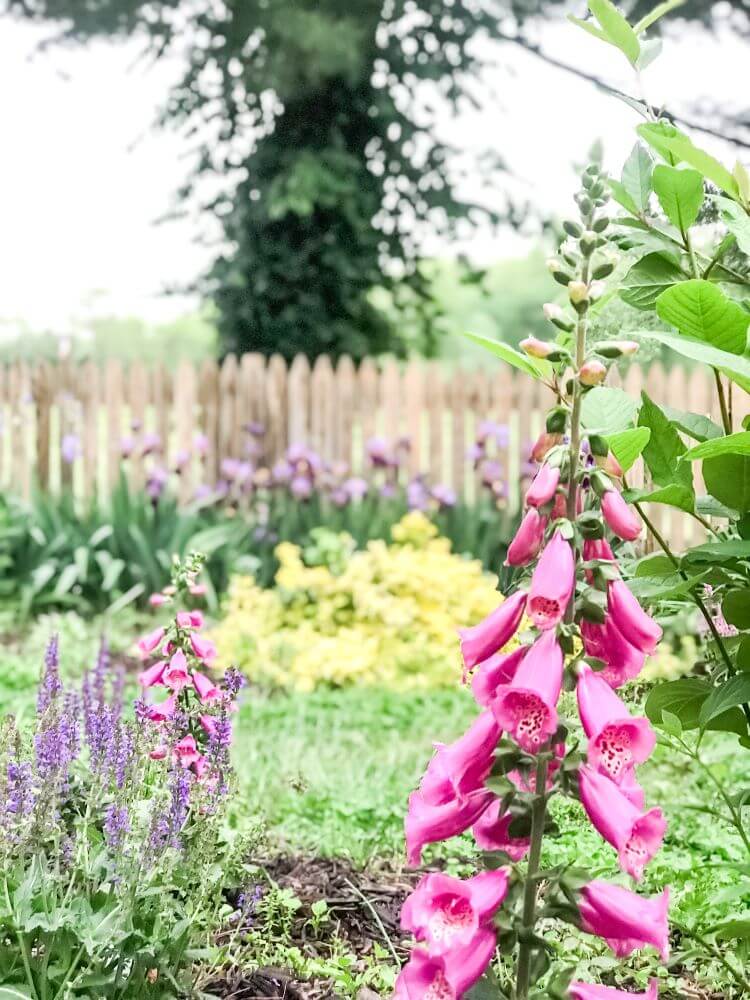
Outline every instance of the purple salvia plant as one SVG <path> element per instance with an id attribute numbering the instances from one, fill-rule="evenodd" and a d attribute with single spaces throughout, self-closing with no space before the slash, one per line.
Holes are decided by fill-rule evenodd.
<path id="1" fill-rule="evenodd" d="M 62 690 L 62 685 L 59 675 L 59 637 L 55 634 L 50 639 L 46 648 L 44 660 L 44 674 L 39 688 L 37 700 L 37 711 L 39 716 L 43 715 L 53 703 Z"/>

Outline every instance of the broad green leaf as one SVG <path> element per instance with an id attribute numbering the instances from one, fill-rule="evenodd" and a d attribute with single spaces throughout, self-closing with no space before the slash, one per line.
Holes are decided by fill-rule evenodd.
<path id="1" fill-rule="evenodd" d="M 738 246 L 746 255 L 750 255 L 750 216 L 744 208 L 736 202 L 728 198 L 718 197 L 716 202 L 720 209 L 722 221 L 735 238 Z"/>
<path id="2" fill-rule="evenodd" d="M 708 492 L 725 505 L 741 513 L 750 512 L 750 457 L 744 455 L 726 454 L 704 460 L 702 467 L 703 478 Z"/>
<path id="3" fill-rule="evenodd" d="M 630 469 L 648 443 L 651 433 L 649 428 L 639 427 L 617 432 L 607 435 L 607 441 L 612 452 L 625 473 Z"/>
<path id="4" fill-rule="evenodd" d="M 464 336 L 514 367 L 535 378 L 547 377 L 551 372 L 551 365 L 543 359 L 534 359 L 515 350 L 506 344 L 481 335 L 465 332 Z"/>
<path id="5" fill-rule="evenodd" d="M 632 425 L 637 415 L 637 404 L 634 399 L 621 389 L 599 386 L 586 393 L 582 403 L 582 422 L 589 430 L 596 430 L 605 436 L 624 430 Z"/>
<path id="6" fill-rule="evenodd" d="M 674 126 L 665 122 L 643 124 L 637 127 L 638 134 L 653 148 L 669 161 L 685 162 L 696 169 L 705 177 L 734 198 L 739 198 L 739 188 L 736 180 L 732 175 L 719 161 L 703 150 L 695 146 L 690 138 Z"/>
<path id="7" fill-rule="evenodd" d="M 710 575 L 710 569 L 701 573 L 690 576 L 686 579 L 680 574 L 674 572 L 668 576 L 643 577 L 637 576 L 628 581 L 628 586 L 632 593 L 642 602 L 652 604 L 667 600 L 673 600 L 686 594 Z"/>
<path id="8" fill-rule="evenodd" d="M 588 0 L 589 9 L 596 18 L 606 36 L 606 40 L 621 51 L 635 67 L 640 54 L 640 44 L 636 33 L 627 21 L 610 0 Z"/>
<path id="9" fill-rule="evenodd" d="M 633 215 L 637 216 L 640 211 L 635 203 L 625 188 L 620 182 L 610 178 L 608 182 L 613 199 Z"/>
<path id="10" fill-rule="evenodd" d="M 726 621 L 740 630 L 750 629 L 750 589 L 745 588 L 728 591 L 722 602 L 722 612 Z"/>
<path id="11" fill-rule="evenodd" d="M 730 919 L 716 925 L 710 929 L 710 933 L 715 934 L 716 938 L 721 941 L 732 940 L 741 940 L 746 941 L 750 940 L 750 919 Z M 0 992 L 0 1000 L 2 1000 L 2 996 Z M 747 886 L 745 890 L 747 893 Z"/>
<path id="12" fill-rule="evenodd" d="M 750 393 L 750 359 L 740 355 L 736 355 L 691 338 L 664 332 L 643 330 L 644 331 L 633 331 L 631 335 L 656 340 L 680 354 L 691 359 L 716 368 L 745 390 Z"/>
<path id="13" fill-rule="evenodd" d="M 731 539 L 725 541 L 711 542 L 689 549 L 683 557 L 683 562 L 703 562 L 718 563 L 729 562 L 740 559 L 745 560 L 750 558 L 750 540 Z"/>
<path id="14" fill-rule="evenodd" d="M 609 41 L 606 34 L 591 21 L 581 19 L 569 13 L 566 18 L 572 23 L 585 31 L 597 39 L 608 43 Z"/>
<path id="15" fill-rule="evenodd" d="M 709 418 L 702 415 L 679 410 L 664 406 L 663 411 L 668 418 L 677 428 L 688 436 L 700 442 L 723 436 L 723 429 Z"/>
<path id="16" fill-rule="evenodd" d="M 692 487 L 684 484 L 673 483 L 660 489 L 651 491 L 644 489 L 632 489 L 625 491 L 623 495 L 630 502 L 657 503 L 674 507 L 689 513 L 693 512 L 695 508 L 695 496 Z"/>
<path id="17" fill-rule="evenodd" d="M 654 252 L 646 255 L 632 266 L 620 285 L 620 298 L 634 308 L 652 311 L 659 295 L 677 282 L 685 279 L 685 274 L 673 259 L 659 252 Z"/>
<path id="18" fill-rule="evenodd" d="M 740 712 L 729 714 L 731 710 L 750 701 L 750 674 L 740 673 L 730 678 L 719 687 L 715 688 L 702 706 L 699 715 L 700 729 L 704 730 L 710 726 L 716 728 L 717 720 L 726 713 L 728 717 L 724 722 L 724 731 L 735 731 L 741 734 L 747 731 L 747 723 L 744 715 Z M 735 715 L 739 715 L 739 728 L 725 728 L 727 723 L 737 722 Z"/>
<path id="19" fill-rule="evenodd" d="M 685 3 L 685 0 L 667 0 L 659 4 L 634 25 L 634 30 L 636 34 L 640 34 L 662 17 L 673 10 Z"/>
<path id="20" fill-rule="evenodd" d="M 0 1000 L 34 1000 L 35 994 L 28 992 L 25 988 L 12 986 L 7 986 L 3 987 L 0 987 Z"/>
<path id="21" fill-rule="evenodd" d="M 695 223 L 704 199 L 703 177 L 701 173 L 690 168 L 682 169 L 662 164 L 658 164 L 653 171 L 653 187 L 662 208 L 671 223 L 684 233 Z"/>
<path id="22" fill-rule="evenodd" d="M 750 455 L 750 431 L 743 431 L 722 437 L 714 438 L 692 448 L 684 454 L 683 459 L 691 461 L 727 454 Z"/>
<path id="23" fill-rule="evenodd" d="M 750 315 L 723 293 L 720 288 L 708 281 L 699 279 L 690 279 L 663 291 L 656 301 L 656 312 L 663 321 L 676 327 L 681 334 L 710 344 L 718 349 L 734 354 L 742 354 L 746 349 Z"/>
<path id="24" fill-rule="evenodd" d="M 698 728 L 700 709 L 713 690 L 710 682 L 697 678 L 685 678 L 656 685 L 649 694 L 645 704 L 645 712 L 650 721 L 657 725 L 661 723 L 663 710 L 667 710 L 678 717 L 684 729 L 688 730 Z"/>
<path id="25" fill-rule="evenodd" d="M 652 158 L 642 143 L 636 143 L 624 165 L 621 176 L 622 188 L 631 200 L 637 210 L 634 214 L 640 214 L 648 208 L 650 194 L 652 190 L 652 175 L 654 166 Z"/>
<path id="26" fill-rule="evenodd" d="M 695 510 L 704 517 L 722 519 L 735 521 L 739 516 L 739 512 L 733 510 L 712 497 L 707 495 L 703 495 L 696 498 Z"/>
<path id="27" fill-rule="evenodd" d="M 674 564 L 664 553 L 658 552 L 652 553 L 639 559 L 635 565 L 635 577 L 643 577 L 668 576 L 674 573 Z"/>
<path id="28" fill-rule="evenodd" d="M 687 466 L 679 463 L 679 459 L 686 451 L 686 447 L 675 428 L 660 408 L 643 392 L 638 422 L 640 427 L 649 427 L 651 432 L 649 441 L 643 451 L 643 457 L 655 484 L 662 487 L 678 484 L 687 487 L 693 492 L 692 473 L 688 466 L 688 475 L 684 474 Z"/>

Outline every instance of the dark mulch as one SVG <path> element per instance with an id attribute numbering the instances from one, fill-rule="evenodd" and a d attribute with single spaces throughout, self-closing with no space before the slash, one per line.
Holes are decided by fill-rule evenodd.
<path id="1" fill-rule="evenodd" d="M 295 914 L 289 943 L 311 958 L 330 956 L 333 938 L 346 943 L 363 968 L 376 943 L 403 958 L 407 951 L 406 942 L 399 925 L 400 910 L 405 898 L 412 890 L 421 873 L 407 872 L 380 864 L 359 871 L 344 859 L 282 856 L 255 860 L 272 882 L 294 893 L 302 904 Z M 238 969 L 223 982 L 210 985 L 209 992 L 231 1000 L 259 1000 L 264 997 L 279 1000 L 339 1000 L 328 982 L 295 982 L 279 969 L 262 969 L 245 975 Z M 323 899 L 328 905 L 327 919 L 316 934 L 314 930 L 312 904 Z M 372 991 L 363 991 L 360 1000 L 380 1000 Z"/>

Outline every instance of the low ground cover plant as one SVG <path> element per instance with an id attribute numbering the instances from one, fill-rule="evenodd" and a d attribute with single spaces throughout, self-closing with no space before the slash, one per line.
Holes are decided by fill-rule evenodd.
<path id="1" fill-rule="evenodd" d="M 237 663 L 252 679 L 265 685 L 307 691 L 319 685 L 379 684 L 395 688 L 425 688 L 455 684 L 459 671 L 454 622 L 457 613 L 474 622 L 497 604 L 497 578 L 484 572 L 480 563 L 452 553 L 449 540 L 439 536 L 436 526 L 420 511 L 404 516 L 392 529 L 392 542 L 370 541 L 362 551 L 355 551 L 352 538 L 318 534 L 314 546 L 303 549 L 288 543 L 276 548 L 280 565 L 274 589 L 262 589 L 250 576 L 233 580 L 223 618 L 211 633 L 223 661 Z"/>

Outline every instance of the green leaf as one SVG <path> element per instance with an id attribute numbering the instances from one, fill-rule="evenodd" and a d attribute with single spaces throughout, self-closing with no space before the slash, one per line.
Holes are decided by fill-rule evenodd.
<path id="1" fill-rule="evenodd" d="M 655 252 L 646 255 L 631 267 L 620 286 L 620 298 L 633 308 L 652 311 L 657 299 L 661 293 L 686 277 L 680 267 L 670 258 L 659 252 Z"/>
<path id="2" fill-rule="evenodd" d="M 645 331 L 632 331 L 631 335 L 651 339 L 663 344 L 684 356 L 717 369 L 746 391 L 750 393 L 750 360 L 742 355 L 736 355 L 691 338 L 658 331 Z"/>
<path id="3" fill-rule="evenodd" d="M 725 541 L 705 543 L 687 550 L 683 558 L 683 562 L 702 562 L 721 563 L 741 559 L 750 559 L 750 540 L 731 539 Z"/>
<path id="4" fill-rule="evenodd" d="M 639 426 L 650 428 L 651 433 L 649 442 L 643 451 L 643 457 L 656 485 L 664 487 L 677 484 L 687 487 L 693 493 L 692 472 L 685 464 L 679 464 L 679 459 L 686 451 L 686 447 L 675 428 L 662 411 L 643 391 L 642 396 L 642 404 L 639 415 Z M 687 467 L 688 475 L 684 474 Z"/>
<path id="5" fill-rule="evenodd" d="M 628 471 L 642 452 L 648 443 L 651 432 L 649 428 L 639 427 L 614 433 L 607 435 L 607 441 L 611 450 L 624 472 Z"/>
<path id="6" fill-rule="evenodd" d="M 24 988 L 12 986 L 14 987 L 0 987 L 0 1000 L 34 1000 L 35 994 L 30 993 Z"/>
<path id="7" fill-rule="evenodd" d="M 704 460 L 702 468 L 703 478 L 708 492 L 725 505 L 741 513 L 750 512 L 750 457 L 745 455 L 727 454 Z"/>
<path id="8" fill-rule="evenodd" d="M 688 436 L 700 442 L 719 437 L 724 434 L 723 428 L 707 417 L 702 415 L 663 406 L 663 411 L 668 418 L 677 428 Z"/>
<path id="9" fill-rule="evenodd" d="M 745 588 L 729 591 L 722 601 L 722 612 L 726 621 L 740 630 L 750 629 L 750 589 Z"/>
<path id="10" fill-rule="evenodd" d="M 607 41 L 621 51 L 635 67 L 640 54 L 640 44 L 636 33 L 627 21 L 610 0 L 588 0 L 589 9 L 596 18 L 605 34 Z"/>
<path id="11" fill-rule="evenodd" d="M 695 168 L 705 177 L 734 198 L 738 198 L 740 193 L 736 179 L 719 161 L 703 150 L 695 146 L 690 138 L 674 126 L 665 122 L 643 124 L 637 127 L 637 131 L 642 138 L 668 161 L 684 162 Z"/>
<path id="12" fill-rule="evenodd" d="M 698 729 L 701 707 L 713 690 L 710 682 L 697 678 L 685 678 L 656 685 L 649 694 L 645 704 L 645 713 L 652 723 L 659 725 L 662 720 L 662 713 L 665 709 L 677 717 L 685 730 Z"/>
<path id="13" fill-rule="evenodd" d="M 652 177 L 654 166 L 653 160 L 645 147 L 640 143 L 636 143 L 624 165 L 621 176 L 622 188 L 635 207 L 633 214 L 641 214 L 647 210 L 649 203 L 649 197 L 652 190 Z"/>
<path id="14" fill-rule="evenodd" d="M 581 19 L 569 13 L 566 19 L 599 40 L 609 43 L 607 35 L 591 21 Z"/>
<path id="15" fill-rule="evenodd" d="M 750 217 L 744 208 L 734 201 L 723 197 L 717 197 L 716 202 L 721 211 L 721 217 L 728 230 L 733 234 L 739 247 L 745 255 L 750 255 Z"/>
<path id="16" fill-rule="evenodd" d="M 582 403 L 582 422 L 588 429 L 597 431 L 605 436 L 627 429 L 633 424 L 637 413 L 637 404 L 633 398 L 621 389 L 599 386 L 586 393 Z"/>
<path id="17" fill-rule="evenodd" d="M 710 933 L 715 934 L 717 940 L 750 940 L 750 919 L 730 919 L 716 925 L 710 929 Z M 0 993 L 0 1000 L 3 998 Z"/>
<path id="18" fill-rule="evenodd" d="M 653 186 L 662 208 L 670 222 L 684 234 L 695 223 L 704 199 L 703 177 L 701 173 L 690 168 L 682 169 L 662 164 L 658 164 L 653 171 Z"/>
<path id="19" fill-rule="evenodd" d="M 665 0 L 654 8 L 638 22 L 634 26 L 633 30 L 638 34 L 640 34 L 662 17 L 673 10 L 685 3 L 685 0 Z"/>
<path id="20" fill-rule="evenodd" d="M 608 181 L 612 198 L 634 216 L 639 215 L 639 209 L 625 188 L 620 182 L 610 178 Z"/>
<path id="21" fill-rule="evenodd" d="M 708 343 L 721 350 L 734 354 L 742 354 L 746 348 L 750 316 L 736 303 L 732 301 L 713 283 L 699 279 L 692 279 L 675 285 L 663 292 L 656 301 L 656 312 L 662 320 L 676 327 L 683 335 Z"/>
<path id="22" fill-rule="evenodd" d="M 750 702 L 750 674 L 742 673 L 729 678 L 724 684 L 714 689 L 701 708 L 699 716 L 700 730 L 706 730 L 711 723 L 711 728 L 716 728 L 717 720 L 726 714 L 724 725 L 738 722 L 734 716 L 739 715 L 739 728 L 724 728 L 723 731 L 732 731 L 744 734 L 747 730 L 747 723 L 744 716 L 741 712 L 730 714 L 730 710 Z"/>
<path id="23" fill-rule="evenodd" d="M 657 503 L 674 507 L 689 513 L 695 511 L 695 496 L 692 487 L 682 484 L 671 484 L 663 488 L 651 491 L 644 489 L 631 489 L 624 491 L 623 495 L 628 502 L 640 502 Z"/>
<path id="24" fill-rule="evenodd" d="M 537 379 L 549 376 L 552 370 L 551 365 L 543 359 L 534 359 L 515 350 L 506 344 L 481 335 L 465 332 L 464 336 L 514 367 Z"/>
<path id="25" fill-rule="evenodd" d="M 715 456 L 729 454 L 750 455 L 750 431 L 742 431 L 722 437 L 710 439 L 688 450 L 683 457 L 684 460 L 694 461 L 698 459 L 710 458 Z"/>
<path id="26" fill-rule="evenodd" d="M 628 581 L 628 586 L 632 593 L 641 601 L 649 604 L 669 600 L 673 600 L 686 594 L 710 575 L 710 569 L 701 573 L 690 576 L 686 579 L 678 573 L 673 573 L 667 576 L 642 577 L 637 576 Z"/>

